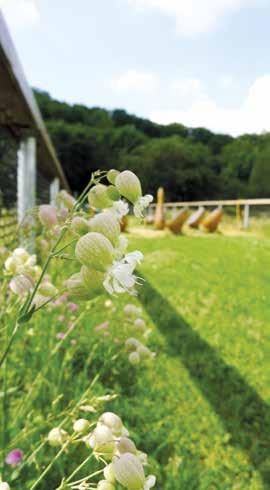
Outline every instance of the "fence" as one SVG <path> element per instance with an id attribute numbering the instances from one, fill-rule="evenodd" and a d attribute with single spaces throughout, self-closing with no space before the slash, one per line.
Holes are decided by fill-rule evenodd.
<path id="1" fill-rule="evenodd" d="M 237 199 L 233 200 L 226 200 L 204 201 L 192 201 L 170 202 L 164 203 L 164 208 L 172 212 L 170 213 L 174 216 L 179 209 L 186 207 L 190 208 L 199 207 L 216 207 L 221 206 L 227 208 L 227 209 L 234 208 L 235 210 L 236 221 L 240 224 L 242 222 L 243 229 L 247 229 L 249 227 L 250 217 L 250 210 L 252 206 L 258 208 L 265 209 L 265 207 L 270 205 L 270 199 Z M 149 213 L 153 215 L 156 205 L 154 202 L 149 209 Z"/>

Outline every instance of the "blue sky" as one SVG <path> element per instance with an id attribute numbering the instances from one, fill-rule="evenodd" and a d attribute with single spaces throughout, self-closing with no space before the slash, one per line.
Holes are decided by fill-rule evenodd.
<path id="1" fill-rule="evenodd" d="M 227 132 L 236 135 L 245 132 L 270 131 L 270 59 L 269 55 L 270 39 L 270 0 L 0 0 L 0 5 L 7 21 L 30 85 L 49 91 L 56 98 L 73 103 L 81 103 L 109 108 L 124 108 L 130 112 L 164 123 L 177 121 L 190 126 L 204 126 L 215 131 Z"/>

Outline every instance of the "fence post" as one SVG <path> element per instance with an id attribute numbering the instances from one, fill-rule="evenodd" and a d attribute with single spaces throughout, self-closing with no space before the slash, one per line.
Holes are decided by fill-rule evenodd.
<path id="1" fill-rule="evenodd" d="M 35 206 L 36 196 L 36 141 L 34 137 L 27 137 L 21 141 L 19 150 L 18 151 L 18 210 L 18 217 L 20 223 L 23 219 L 27 210 L 32 208 Z"/>
<path id="2" fill-rule="evenodd" d="M 249 205 L 247 204 L 245 204 L 244 209 L 243 226 L 244 229 L 247 229 L 249 226 Z"/>
<path id="3" fill-rule="evenodd" d="M 50 185 L 50 200 L 51 204 L 55 204 L 55 200 L 58 193 L 59 193 L 60 187 L 60 182 L 58 178 L 54 178 Z"/>

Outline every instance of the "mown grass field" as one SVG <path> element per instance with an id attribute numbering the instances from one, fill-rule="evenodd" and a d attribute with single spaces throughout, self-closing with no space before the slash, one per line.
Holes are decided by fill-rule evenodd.
<path id="1" fill-rule="evenodd" d="M 5 472 L 14 489 L 27 490 L 56 451 L 41 442 L 51 428 L 62 421 L 68 412 L 77 415 L 75 406 L 82 394 L 98 375 L 87 396 L 87 402 L 99 411 L 112 410 L 122 417 L 138 447 L 150 454 L 151 472 L 157 474 L 157 490 L 239 490 L 259 490 L 270 487 L 270 312 L 269 304 L 270 288 L 270 240 L 247 237 L 212 236 L 180 237 L 151 233 L 145 236 L 130 232 L 131 249 L 138 248 L 144 252 L 145 260 L 140 272 L 145 281 L 136 300 L 125 297 L 113 300 L 115 311 L 104 307 L 105 296 L 85 312 L 82 305 L 77 312 L 67 312 L 65 305 L 37 315 L 20 335 L 8 365 L 9 430 L 6 437 L 10 442 L 10 448 L 21 447 L 26 455 L 22 468 L 13 470 L 6 468 Z M 145 362 L 137 366 L 130 366 L 122 342 L 128 337 L 138 336 L 132 326 L 123 320 L 123 307 L 127 302 L 141 303 L 144 309 L 143 315 L 152 331 L 147 340 L 147 345 L 157 354 L 155 360 Z M 59 483 L 61 476 L 70 472 L 86 454 L 84 447 L 75 449 L 55 464 L 37 488 L 51 490 Z M 96 397 L 105 394 L 118 394 L 117 398 L 105 404 Z M 55 337 L 60 331 L 69 332 L 65 339 L 59 340 Z M 26 457 L 41 443 L 39 451 L 30 460 Z M 106 321 L 110 322 L 106 330 L 94 328 Z M 69 322 L 76 322 L 74 329 L 68 329 Z M 86 413 L 90 421 L 96 414 Z M 51 355 L 49 362 L 45 361 L 48 351 Z M 58 320 L 64 314 L 65 320 Z"/>

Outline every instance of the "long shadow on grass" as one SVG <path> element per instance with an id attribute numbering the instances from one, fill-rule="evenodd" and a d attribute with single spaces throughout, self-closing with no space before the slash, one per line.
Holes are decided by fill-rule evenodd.
<path id="1" fill-rule="evenodd" d="M 226 364 L 209 344 L 200 337 L 172 306 L 149 282 L 145 282 L 140 291 L 139 299 L 150 316 L 163 335 L 166 337 L 169 354 L 180 358 L 198 387 L 221 419 L 225 428 L 231 435 L 230 443 L 239 447 L 246 452 L 252 464 L 260 473 L 266 488 L 270 488 L 270 407 L 264 402 L 253 388 L 249 386 L 245 380 L 234 367 Z"/>

